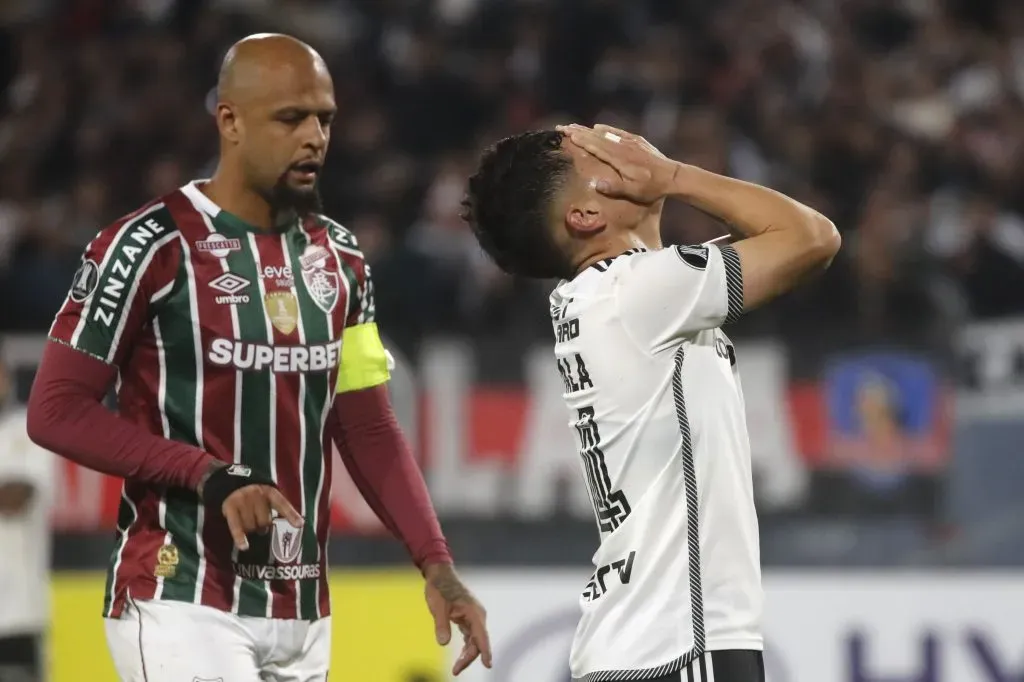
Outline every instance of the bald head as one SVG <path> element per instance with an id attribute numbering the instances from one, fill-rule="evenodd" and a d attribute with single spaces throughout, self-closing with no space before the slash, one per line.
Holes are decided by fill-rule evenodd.
<path id="1" fill-rule="evenodd" d="M 279 34 L 255 34 L 232 45 L 224 59 L 218 81 L 217 123 L 221 139 L 220 167 L 275 206 L 303 207 L 316 198 L 316 184 L 330 138 L 330 128 L 336 109 L 332 80 L 323 59 L 308 45 L 292 37 Z"/>
<path id="2" fill-rule="evenodd" d="M 235 43 L 226 54 L 220 70 L 217 87 L 219 99 L 241 102 L 273 85 L 279 80 L 293 77 L 299 73 L 306 75 L 319 75 L 329 79 L 327 67 L 320 55 L 309 45 L 293 37 L 284 34 L 262 33 L 248 36 Z"/>

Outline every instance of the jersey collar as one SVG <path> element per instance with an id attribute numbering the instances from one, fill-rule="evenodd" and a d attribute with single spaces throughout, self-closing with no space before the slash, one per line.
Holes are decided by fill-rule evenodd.
<path id="1" fill-rule="evenodd" d="M 216 204 L 199 189 L 199 185 L 209 182 L 206 178 L 192 181 L 180 188 L 180 191 L 189 199 L 196 209 L 200 210 L 207 214 L 212 218 L 216 218 L 223 210 Z"/>
<path id="2" fill-rule="evenodd" d="M 265 232 L 220 207 L 198 188 L 209 181 L 208 179 L 198 179 L 192 181 L 179 189 L 187 197 L 197 210 L 207 214 L 219 226 L 225 226 L 232 229 L 260 234 Z"/>

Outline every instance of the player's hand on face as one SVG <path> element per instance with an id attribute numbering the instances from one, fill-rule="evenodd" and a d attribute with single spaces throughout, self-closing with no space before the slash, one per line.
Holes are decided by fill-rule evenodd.
<path id="1" fill-rule="evenodd" d="M 672 191 L 674 178 L 680 164 L 668 158 L 642 137 L 610 126 L 599 124 L 593 128 L 573 124 L 557 128 L 569 138 L 570 142 L 610 166 L 613 172 L 598 180 L 596 191 L 612 198 L 624 199 L 643 205 L 650 205 L 662 200 Z"/>
<path id="2" fill-rule="evenodd" d="M 434 620 L 436 637 L 439 644 L 447 645 L 451 638 L 451 623 L 456 624 L 463 636 L 463 648 L 452 669 L 453 675 L 458 675 L 480 656 L 486 669 L 492 666 L 492 653 L 486 626 L 486 611 L 462 583 L 450 564 L 434 564 L 427 567 L 425 573 L 426 579 L 425 596 L 429 610 Z"/>

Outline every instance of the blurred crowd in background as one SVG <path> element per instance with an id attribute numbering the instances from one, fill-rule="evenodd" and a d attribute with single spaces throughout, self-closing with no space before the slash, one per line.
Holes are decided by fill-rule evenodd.
<path id="1" fill-rule="evenodd" d="M 543 659 L 525 643 L 547 641 L 553 622 L 576 623 L 572 602 L 598 539 L 551 354 L 547 296 L 554 283 L 509 279 L 486 260 L 459 215 L 464 186 L 482 148 L 511 133 L 569 122 L 604 122 L 641 133 L 672 158 L 778 189 L 827 214 L 843 233 L 843 248 L 828 273 L 731 327 L 747 408 L 764 564 L 769 583 L 784 567 L 820 567 L 814 580 L 801 573 L 769 628 L 771 679 L 994 679 L 1015 669 L 1011 654 L 1020 650 L 1020 582 L 988 584 L 974 571 L 949 584 L 891 571 L 864 583 L 844 568 L 949 567 L 1024 567 L 1024 476 L 1020 445 L 1024 440 L 1024 0 L 0 0 L 0 536 L 7 561 L 0 561 L 0 587 L 38 580 L 51 546 L 37 540 L 47 522 L 54 533 L 52 564 L 58 571 L 103 568 L 110 557 L 121 483 L 55 458 L 41 485 L 50 518 L 31 517 L 21 545 L 10 540 L 12 461 L 44 460 L 28 445 L 17 403 L 26 399 L 49 325 L 65 297 L 83 249 L 99 229 L 145 202 L 214 171 L 218 142 L 213 113 L 218 66 L 229 44 L 255 31 L 291 32 L 320 50 L 332 71 L 339 107 L 321 190 L 327 214 L 354 231 L 373 269 L 380 327 L 399 361 L 389 386 L 399 418 L 423 463 L 431 495 L 460 566 L 504 571 L 489 596 L 485 581 L 472 580 L 493 615 L 505 679 L 565 680 L 563 652 L 547 674 L 514 666 Z M 408 566 L 402 549 L 383 532 L 339 465 L 333 486 L 331 566 Z M 362 679 L 436 680 L 406 660 L 413 601 L 375 588 L 367 592 L 388 625 L 379 641 L 362 617 L 337 640 L 373 659 Z M 75 584 L 54 627 L 56 680 L 105 679 L 95 670 L 95 606 Z M 699 243 L 726 233 L 726 227 L 684 205 L 668 203 L 664 218 L 665 243 Z M 519 578 L 524 565 L 574 567 L 556 581 L 546 572 Z M 376 668 L 394 663 L 402 672 L 387 676 Z M 523 621 L 519 640 L 508 619 Z M 361 594 L 361 581 L 340 600 Z"/>
<path id="2" fill-rule="evenodd" d="M 7 329 L 45 329 L 62 300 L 81 251 L 99 227 L 155 196 L 210 173 L 217 137 L 210 110 L 219 59 L 231 41 L 259 29 L 292 32 L 319 48 L 332 69 L 340 108 L 322 189 L 327 212 L 356 232 L 375 270 L 382 325 L 391 337 L 408 348 L 431 332 L 462 333 L 521 342 L 547 338 L 546 283 L 513 282 L 484 259 L 458 215 L 463 184 L 481 147 L 511 133 L 565 121 L 606 122 L 640 132 L 672 157 L 788 192 L 832 217 L 844 234 L 844 251 L 828 276 L 747 323 L 747 329 L 799 335 L 815 328 L 859 339 L 909 339 L 916 343 L 941 343 L 958 319 L 1024 313 L 1024 83 L 1024 4 L 989 0 L 562 0 L 553 3 L 524 0 L 177 0 L 25 0 L 3 5 L 0 44 L 0 281 L 9 303 L 1 324 Z M 666 242 L 697 242 L 723 233 L 721 225 L 681 205 L 666 212 Z"/>
<path id="3" fill-rule="evenodd" d="M 460 555 L 491 562 L 488 522 L 462 531 L 452 518 L 543 517 L 539 495 L 510 498 L 507 491 L 545 490 L 573 459 L 571 434 L 558 422 L 551 432 L 531 421 L 555 394 L 530 358 L 549 363 L 551 330 L 546 297 L 554 283 L 509 279 L 486 260 L 459 215 L 464 186 L 481 148 L 511 133 L 568 122 L 604 122 L 641 133 L 670 157 L 781 190 L 829 215 L 843 233 L 843 250 L 827 274 L 730 328 L 729 335 L 768 347 L 739 346 L 759 494 L 776 501 L 762 508 L 766 564 L 1024 563 L 1019 444 L 1024 437 L 1024 322 L 1024 237 L 1024 2 L 1007 0 L 21 0 L 0 7 L 0 332 L 44 333 L 62 302 L 83 248 L 100 227 L 155 197 L 212 172 L 219 142 L 212 114 L 218 65 L 228 45 L 253 31 L 291 32 L 319 49 L 331 68 L 340 109 L 321 186 L 326 212 L 355 232 L 374 272 L 379 323 L 388 341 L 415 364 L 418 384 L 401 399 L 431 402 L 429 483 Z M 665 243 L 695 243 L 722 235 L 727 228 L 687 206 L 669 203 L 664 220 Z M 547 550 L 531 535 L 518 544 L 562 561 L 588 555 L 592 535 L 574 526 L 545 535 Z M 424 341 L 455 338 L 471 342 L 446 355 L 423 353 Z"/>

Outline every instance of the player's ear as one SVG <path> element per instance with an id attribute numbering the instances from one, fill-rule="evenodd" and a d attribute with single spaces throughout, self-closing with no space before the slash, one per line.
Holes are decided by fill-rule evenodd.
<path id="1" fill-rule="evenodd" d="M 608 222 L 600 202 L 592 199 L 577 203 L 573 203 L 568 206 L 565 218 L 565 223 L 569 230 L 584 235 L 594 234 L 603 230 Z"/>
<path id="2" fill-rule="evenodd" d="M 217 103 L 216 116 L 218 129 L 222 137 L 232 142 L 238 142 L 242 134 L 242 124 L 233 106 L 227 103 L 221 102 Z"/>

